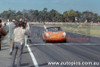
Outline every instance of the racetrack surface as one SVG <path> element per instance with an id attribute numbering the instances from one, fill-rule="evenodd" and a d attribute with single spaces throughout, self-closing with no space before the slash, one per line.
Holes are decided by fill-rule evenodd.
<path id="1" fill-rule="evenodd" d="M 34 55 L 39 67 L 100 67 L 100 41 L 99 43 L 100 39 L 100 38 L 94 37 L 83 35 L 72 33 L 67 32 L 66 35 L 67 33 L 67 39 L 68 37 L 67 42 L 69 43 L 47 43 L 43 42 L 42 37 L 42 35 L 41 35 L 44 29 L 42 28 L 44 27 L 32 26 L 31 27 L 31 34 L 32 42 L 29 46 L 31 49 L 33 55 Z M 8 42 L 6 47 L 6 45 L 3 45 L 2 50 L 0 53 L 0 67 L 10 67 L 10 63 L 11 59 L 12 56 L 9 57 L 9 48 L 8 44 L 9 46 Z M 29 52 L 28 48 L 24 48 L 22 56 L 21 67 L 35 67 L 35 66 L 29 53 Z M 72 66 L 67 64 L 67 62 L 74 62 L 72 63 L 76 62 L 77 63 L 72 65 Z M 83 38 L 85 37 L 87 38 L 88 36 L 88 40 L 83 41 L 85 40 L 84 39 L 80 40 L 81 39 L 77 39 L 81 37 Z M 49 63 L 52 62 L 56 62 L 60 63 L 56 65 L 57 64 L 50 65 Z M 61 62 L 65 63 L 62 66 L 61 64 L 60 66 Z M 94 62 L 98 63 L 96 64 L 98 65 L 93 65 Z M 85 65 L 81 64 L 83 63 L 87 63 Z M 4 46 L 6 48 L 7 46 L 7 49 L 5 49 L 4 50 Z M 80 65 L 77 64 L 80 63 Z M 91 63 L 92 61 L 92 65 Z M 16 65 L 14 66 L 16 67 Z M 71 38 L 73 39 L 70 39 Z M 94 39 L 91 39 L 92 38 Z"/>
<path id="2" fill-rule="evenodd" d="M 84 65 L 72 65 L 74 66 L 68 65 L 48 65 L 49 62 L 60 62 L 58 63 L 63 62 L 81 62 L 79 63 L 86 62 L 98 62 L 99 64 L 100 60 L 100 51 L 99 53 L 100 49 L 100 38 L 97 38 L 98 40 L 96 40 L 95 41 L 96 37 L 92 37 L 84 35 L 76 34 L 67 32 L 67 37 L 71 37 L 75 40 L 71 40 L 71 39 L 68 40 L 67 38 L 67 42 L 69 43 L 44 43 L 42 39 L 42 35 L 41 35 L 44 29 L 42 27 L 32 26 L 31 27 L 31 31 L 32 35 L 31 33 L 32 43 L 30 45 L 32 51 L 36 59 L 39 66 L 40 67 L 100 67 L 100 63 L 99 65 L 90 65 L 92 64 L 88 65 L 90 64 Z M 76 40 L 75 41 L 76 37 L 88 37 L 88 40 L 83 43 L 81 42 L 83 41 L 80 41 Z M 91 39 L 91 38 L 95 38 L 95 39 Z"/>

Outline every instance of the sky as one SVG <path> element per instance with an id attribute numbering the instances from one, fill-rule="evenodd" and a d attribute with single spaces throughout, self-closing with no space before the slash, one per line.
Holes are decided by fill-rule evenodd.
<path id="1" fill-rule="evenodd" d="M 26 9 L 27 10 L 31 9 L 36 10 L 43 10 L 43 8 L 47 8 L 49 12 L 51 9 L 54 9 L 61 13 L 62 13 L 71 9 L 82 12 L 87 10 L 92 11 L 95 13 L 98 13 L 100 16 L 100 0 L 0 0 L 0 13 L 6 10 L 12 9 L 13 10 L 17 10 L 15 11 Z"/>

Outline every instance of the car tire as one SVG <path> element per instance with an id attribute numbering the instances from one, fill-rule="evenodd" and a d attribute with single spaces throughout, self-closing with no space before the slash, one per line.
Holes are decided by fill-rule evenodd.
<path id="1" fill-rule="evenodd" d="M 67 43 L 67 40 L 64 40 L 63 43 Z"/>
<path id="2" fill-rule="evenodd" d="M 49 41 L 45 40 L 43 41 L 46 43 Z"/>
<path id="3" fill-rule="evenodd" d="M 43 41 L 43 42 L 47 43 L 47 40 L 42 37 Z"/>

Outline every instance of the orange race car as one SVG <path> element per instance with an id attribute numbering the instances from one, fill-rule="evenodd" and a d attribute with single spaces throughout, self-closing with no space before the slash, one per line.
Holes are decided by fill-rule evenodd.
<path id="1" fill-rule="evenodd" d="M 66 42 L 67 37 L 66 39 L 66 33 L 63 31 L 62 31 L 61 27 L 45 27 L 45 30 L 42 35 L 44 41 L 47 42 Z"/>

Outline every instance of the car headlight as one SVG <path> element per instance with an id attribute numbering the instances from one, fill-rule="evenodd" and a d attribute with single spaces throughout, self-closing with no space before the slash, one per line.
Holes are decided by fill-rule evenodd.
<path id="1" fill-rule="evenodd" d="M 66 36 L 66 33 L 64 31 L 63 36 Z"/>
<path id="2" fill-rule="evenodd" d="M 49 33 L 46 33 L 47 38 L 49 35 Z"/>

